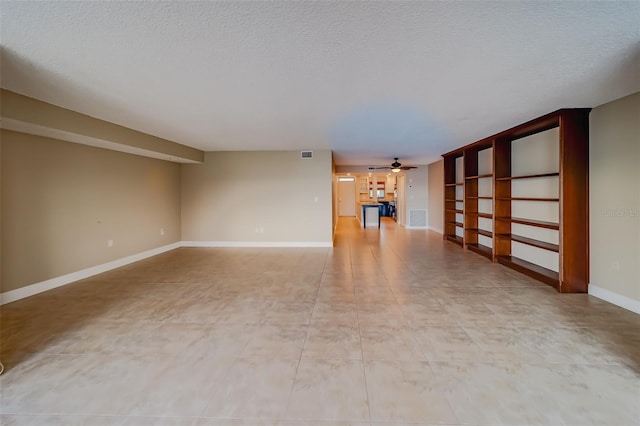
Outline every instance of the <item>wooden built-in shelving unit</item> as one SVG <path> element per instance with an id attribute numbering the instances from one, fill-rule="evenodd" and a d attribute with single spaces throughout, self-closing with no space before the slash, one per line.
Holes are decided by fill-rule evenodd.
<path id="1" fill-rule="evenodd" d="M 444 238 L 488 258 L 553 286 L 560 292 L 587 292 L 589 256 L 588 219 L 588 116 L 591 109 L 562 109 L 443 155 L 445 182 L 445 229 Z"/>
<path id="2" fill-rule="evenodd" d="M 490 140 L 484 143 L 476 144 L 463 152 L 464 161 L 465 203 L 465 247 L 492 260 L 494 232 L 493 234 L 493 207 L 491 201 L 493 197 L 493 174 L 492 153 L 493 145 Z"/>
<path id="3" fill-rule="evenodd" d="M 445 209 L 444 216 L 445 220 L 444 229 L 444 237 L 448 240 L 462 246 L 464 242 L 464 182 L 462 166 L 462 156 L 451 156 L 444 161 L 447 163 L 445 177 L 445 188 L 444 192 L 445 200 Z"/>

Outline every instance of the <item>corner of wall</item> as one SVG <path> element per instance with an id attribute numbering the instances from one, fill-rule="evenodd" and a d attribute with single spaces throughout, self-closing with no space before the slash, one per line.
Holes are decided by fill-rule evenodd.
<path id="1" fill-rule="evenodd" d="M 596 107 L 591 111 L 589 126 L 590 137 L 589 158 L 590 284 L 588 290 L 589 294 L 640 314 L 640 266 L 638 261 L 640 254 L 640 170 L 637 166 L 640 162 L 640 127 L 637 120 L 640 115 L 640 92 L 633 94 Z"/>

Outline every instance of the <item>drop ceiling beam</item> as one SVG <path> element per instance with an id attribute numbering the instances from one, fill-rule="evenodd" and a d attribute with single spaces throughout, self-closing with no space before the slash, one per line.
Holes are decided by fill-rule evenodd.
<path id="1" fill-rule="evenodd" d="M 204 152 L 181 144 L 144 133 L 51 104 L 13 92 L 1 88 L 1 117 L 0 128 L 73 142 L 118 151 L 176 162 L 187 163 L 202 163 L 204 159 Z"/>

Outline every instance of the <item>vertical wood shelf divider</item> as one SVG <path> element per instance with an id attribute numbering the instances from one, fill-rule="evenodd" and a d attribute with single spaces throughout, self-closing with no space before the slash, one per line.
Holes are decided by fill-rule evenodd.
<path id="1" fill-rule="evenodd" d="M 561 293 L 587 293 L 589 278 L 588 180 L 589 108 L 561 109 L 443 155 L 444 163 L 445 230 L 444 238 L 490 259 L 553 286 Z M 559 129 L 559 164 L 557 173 L 545 173 L 517 176 L 512 175 L 512 142 L 555 128 Z M 559 212 L 559 223 L 531 218 L 512 217 L 513 202 L 558 202 Z M 530 179 L 554 179 L 559 179 L 559 197 L 542 197 L 528 194 L 512 196 L 513 180 Z M 513 242 L 558 253 L 558 272 L 513 255 Z M 559 233 L 559 244 L 513 234 L 513 224 Z M 479 152 L 493 147 L 491 174 L 479 169 L 478 156 Z M 492 179 L 492 198 L 480 192 L 480 179 Z M 489 200 L 493 203 L 491 214 L 479 210 L 480 200 Z M 492 220 L 492 232 L 479 226 L 480 218 Z M 463 166 L 463 181 L 459 183 L 456 161 L 461 158 Z M 492 248 L 480 243 L 480 238 L 491 238 Z M 461 223 L 457 218 L 462 212 L 464 219 Z M 462 200 L 460 196 L 460 186 L 464 187 Z M 464 238 L 456 230 L 462 227 Z"/>

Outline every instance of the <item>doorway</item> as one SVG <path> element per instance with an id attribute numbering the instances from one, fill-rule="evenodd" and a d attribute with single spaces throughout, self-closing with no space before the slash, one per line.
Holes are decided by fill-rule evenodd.
<path id="1" fill-rule="evenodd" d="M 405 192 L 406 176 L 403 174 L 397 176 L 397 189 L 396 212 L 396 220 L 399 225 L 405 226 L 405 222 L 406 214 L 405 210 L 406 204 Z"/>
<path id="2" fill-rule="evenodd" d="M 338 188 L 338 216 L 356 216 L 355 195 L 356 186 L 354 177 L 339 177 L 338 180 L 339 185 Z"/>

